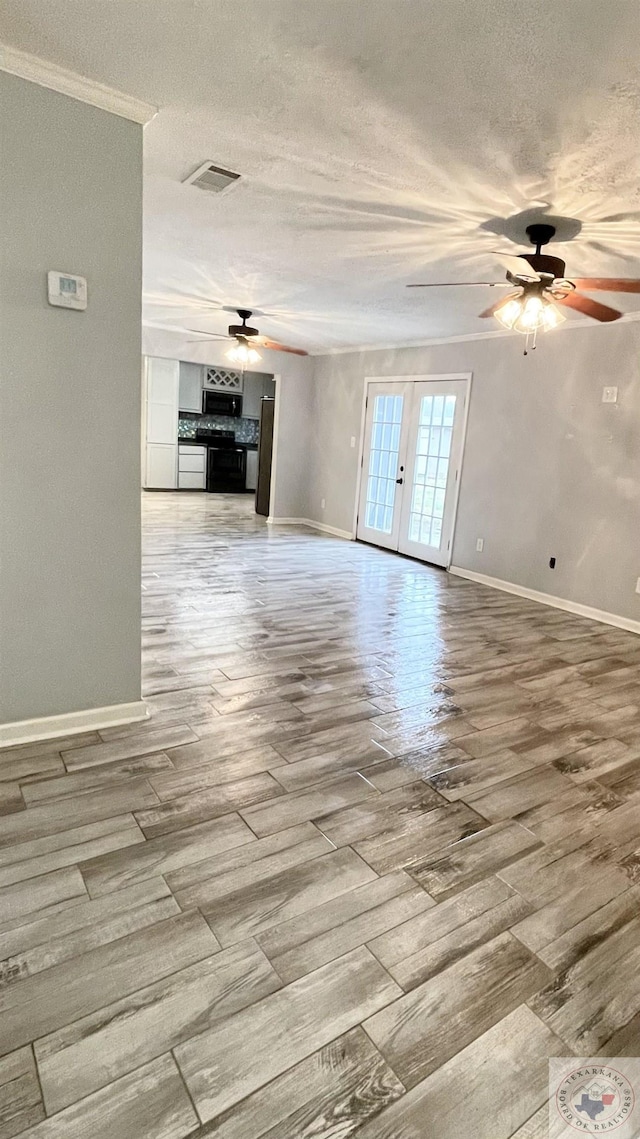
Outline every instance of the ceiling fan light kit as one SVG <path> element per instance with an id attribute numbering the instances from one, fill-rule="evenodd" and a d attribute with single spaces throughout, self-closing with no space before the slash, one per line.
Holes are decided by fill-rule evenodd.
<path id="1" fill-rule="evenodd" d="M 542 248 L 550 242 L 556 231 L 554 225 L 538 223 L 528 226 L 526 232 L 535 249 L 534 253 L 517 255 L 500 253 L 494 253 L 506 269 L 507 283 L 521 290 L 497 302 L 480 314 L 480 318 L 495 316 L 505 328 L 524 334 L 526 338 L 524 352 L 526 356 L 530 345 L 535 348 L 538 331 L 550 331 L 567 319 L 556 305 L 569 307 L 602 323 L 616 321 L 623 313 L 583 295 L 581 290 L 640 293 L 640 279 L 586 278 L 567 279 L 565 275 L 565 263 L 561 258 L 541 253 Z M 484 284 L 490 287 L 505 287 L 501 282 L 468 282 L 474 285 Z M 410 287 L 442 287 L 440 282 L 407 286 Z"/>
<path id="2" fill-rule="evenodd" d="M 231 347 L 226 353 L 226 357 L 233 362 L 243 368 L 259 362 L 261 358 L 260 354 L 253 348 L 244 337 L 238 337 L 236 344 Z"/>
<path id="3" fill-rule="evenodd" d="M 538 331 L 552 330 L 567 319 L 553 303 L 536 291 L 531 293 L 526 287 L 521 296 L 508 298 L 494 313 L 499 322 L 506 328 L 526 335 L 525 354 L 528 354 L 529 344 L 535 350 Z"/>

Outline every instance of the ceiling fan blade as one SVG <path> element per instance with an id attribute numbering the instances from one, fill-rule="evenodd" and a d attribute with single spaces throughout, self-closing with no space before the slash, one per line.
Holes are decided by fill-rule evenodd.
<path id="1" fill-rule="evenodd" d="M 231 338 L 226 334 L 220 334 L 205 332 L 204 331 L 188 328 L 183 330 L 196 333 L 200 336 L 204 337 L 208 339 L 220 339 L 227 340 Z"/>
<path id="2" fill-rule="evenodd" d="M 474 281 L 470 282 L 422 283 L 414 283 L 406 285 L 407 288 L 423 288 L 462 287 L 479 286 L 505 288 L 511 287 L 511 282 L 495 282 Z"/>
<path id="3" fill-rule="evenodd" d="M 517 277 L 529 282 L 535 282 L 541 279 L 537 272 L 533 269 L 529 263 L 523 256 L 501 253 L 496 251 L 492 251 L 494 256 L 498 259 L 512 276 Z"/>
<path id="4" fill-rule="evenodd" d="M 636 279 L 600 278 L 576 278 L 572 280 L 577 289 L 582 289 L 590 291 L 606 291 L 636 293 L 640 293 L 640 280 Z"/>
<path id="5" fill-rule="evenodd" d="M 248 341 L 252 345 L 258 345 L 264 348 L 303 356 L 308 356 L 308 352 L 304 350 L 284 345 L 278 342 L 272 340 L 264 336 L 252 337 Z"/>
<path id="6" fill-rule="evenodd" d="M 620 318 L 623 314 L 619 311 L 581 294 L 572 292 L 563 297 L 553 297 L 556 303 L 569 307 L 601 322 L 611 322 Z"/>
<path id="7" fill-rule="evenodd" d="M 479 315 L 480 318 L 487 318 L 495 315 L 496 310 L 498 309 L 509 300 L 521 296 L 521 292 L 515 292 L 506 297 L 502 297 Z"/>

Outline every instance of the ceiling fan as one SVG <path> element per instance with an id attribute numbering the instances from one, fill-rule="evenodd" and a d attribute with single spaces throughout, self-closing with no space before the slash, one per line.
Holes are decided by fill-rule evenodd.
<path id="1" fill-rule="evenodd" d="M 237 313 L 242 323 L 229 325 L 227 334 L 205 333 L 195 329 L 188 329 L 188 331 L 197 332 L 204 340 L 211 339 L 231 340 L 235 342 L 226 354 L 231 361 L 242 367 L 257 363 L 261 358 L 255 347 L 257 345 L 264 348 L 304 356 L 309 354 L 304 350 L 291 347 L 280 343 L 260 334 L 258 329 L 246 324 L 252 315 L 252 310 L 242 309 L 236 309 Z"/>
<path id="2" fill-rule="evenodd" d="M 616 278 L 582 278 L 568 279 L 565 275 L 565 263 L 562 259 L 542 253 L 542 248 L 550 242 L 556 231 L 553 225 L 539 223 L 528 226 L 526 232 L 536 252 L 518 255 L 494 253 L 507 270 L 505 282 L 459 282 L 461 286 L 485 286 L 503 288 L 516 285 L 518 290 L 504 297 L 479 314 L 483 319 L 494 315 L 505 327 L 526 334 L 525 355 L 531 335 L 535 346 L 535 337 L 538 330 L 550 330 L 567 319 L 556 306 L 561 305 L 578 311 L 600 322 L 613 322 L 623 315 L 620 311 L 584 295 L 582 290 L 640 293 L 640 280 Z M 454 282 L 441 283 L 409 284 L 408 288 L 453 287 Z"/>

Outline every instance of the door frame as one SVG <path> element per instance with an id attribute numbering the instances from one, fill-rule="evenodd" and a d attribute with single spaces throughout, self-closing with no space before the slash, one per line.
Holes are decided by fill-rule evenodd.
<path id="1" fill-rule="evenodd" d="M 460 490 L 462 481 L 473 376 L 472 371 L 451 373 L 365 376 L 363 382 L 359 446 L 359 458 L 352 528 L 354 540 L 358 540 L 357 535 L 365 444 L 365 434 L 367 403 L 370 384 L 379 383 L 387 384 L 413 382 L 438 382 L 456 380 L 465 381 L 465 402 L 462 429 L 461 454 L 458 477 L 456 481 L 452 526 L 452 536 L 445 570 L 448 570 L 452 562 L 456 531 Z"/>

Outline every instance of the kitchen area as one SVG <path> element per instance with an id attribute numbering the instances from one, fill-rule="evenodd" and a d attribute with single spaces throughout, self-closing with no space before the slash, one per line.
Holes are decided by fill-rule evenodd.
<path id="1" fill-rule="evenodd" d="M 275 399 L 275 383 L 273 375 L 155 357 L 144 357 L 143 361 L 142 408 L 143 488 L 153 489 L 215 493 L 255 494 L 257 513 L 268 516 Z"/>

